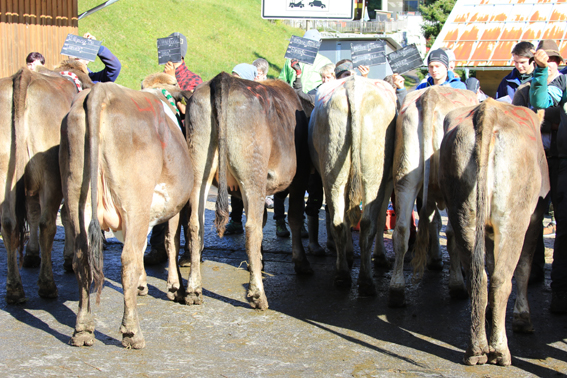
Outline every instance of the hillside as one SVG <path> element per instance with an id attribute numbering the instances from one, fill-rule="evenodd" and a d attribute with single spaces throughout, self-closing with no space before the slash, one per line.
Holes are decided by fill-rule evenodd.
<path id="1" fill-rule="evenodd" d="M 237 63 L 250 62 L 260 57 L 265 58 L 270 64 L 269 77 L 277 77 L 284 62 L 284 55 L 291 35 L 302 35 L 302 30 L 288 27 L 278 22 L 273 23 L 260 17 L 261 0 L 226 0 L 220 1 L 202 0 L 121 0 L 79 21 L 79 35 L 90 32 L 116 55 L 122 63 L 122 70 L 116 83 L 138 90 L 143 78 L 151 73 L 160 71 L 164 68 L 158 65 L 156 39 L 165 37 L 174 32 L 180 32 L 186 36 L 188 41 L 188 51 L 185 60 L 189 69 L 198 74 L 205 80 L 209 80 L 223 70 L 229 72 Z M 79 0 L 79 14 L 102 3 L 102 0 Z M 88 65 L 94 71 L 102 69 L 102 64 L 98 61 Z"/>

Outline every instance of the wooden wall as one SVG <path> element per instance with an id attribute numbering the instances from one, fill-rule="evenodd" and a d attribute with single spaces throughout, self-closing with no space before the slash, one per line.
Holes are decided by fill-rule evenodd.
<path id="1" fill-rule="evenodd" d="M 78 0 L 0 0 L 0 77 L 10 76 L 26 64 L 25 59 L 30 52 L 36 51 L 41 53 L 45 58 L 47 67 L 52 68 L 62 60 L 60 52 L 66 37 L 68 33 L 78 34 Z"/>

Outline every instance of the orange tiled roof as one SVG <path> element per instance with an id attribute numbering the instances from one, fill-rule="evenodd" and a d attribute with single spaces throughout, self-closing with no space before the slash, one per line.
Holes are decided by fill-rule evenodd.
<path id="1" fill-rule="evenodd" d="M 458 0 L 435 42 L 432 49 L 446 47 L 453 50 L 457 61 L 456 65 L 463 67 L 489 67 L 510 66 L 512 62 L 510 53 L 514 45 L 521 41 L 528 41 L 537 46 L 541 39 L 553 39 L 557 42 L 563 56 L 567 59 L 567 0 Z"/>

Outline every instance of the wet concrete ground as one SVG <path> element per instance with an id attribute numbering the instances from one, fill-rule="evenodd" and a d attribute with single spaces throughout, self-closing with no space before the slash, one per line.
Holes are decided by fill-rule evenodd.
<path id="1" fill-rule="evenodd" d="M 38 297 L 36 284 L 39 269 L 21 269 L 28 302 L 22 305 L 7 305 L 5 301 L 6 253 L 0 242 L 0 377 L 92 376 L 103 377 L 455 377 L 556 377 L 567 375 L 567 316 L 550 315 L 548 308 L 550 299 L 548 263 L 545 283 L 529 286 L 529 298 L 536 332 L 530 336 L 511 332 L 513 293 L 508 306 L 507 327 L 513 367 L 466 366 L 461 362 L 467 343 L 470 320 L 469 300 L 451 300 L 448 290 L 448 254 L 444 254 L 445 267 L 442 272 L 427 271 L 421 283 L 411 284 L 411 270 L 407 269 L 407 308 L 391 309 L 387 307 L 388 286 L 391 272 L 375 269 L 378 297 L 358 298 L 356 287 L 342 292 L 333 286 L 335 256 L 308 257 L 316 274 L 309 277 L 296 276 L 291 261 L 291 240 L 277 238 L 271 212 L 264 232 L 265 268 L 264 282 L 270 308 L 263 312 L 251 309 L 245 299 L 248 282 L 244 235 L 228 236 L 220 240 L 212 230 L 213 205 L 210 201 L 207 212 L 206 240 L 202 270 L 205 303 L 201 306 L 186 306 L 168 301 L 166 295 L 166 264 L 148 268 L 149 296 L 138 298 L 139 317 L 147 346 L 142 350 L 127 350 L 122 347 L 119 330 L 123 309 L 123 299 L 120 280 L 120 243 L 112 238 L 104 255 L 106 282 L 99 305 L 92 304 L 97 326 L 95 346 L 78 348 L 67 345 L 73 331 L 78 303 L 78 290 L 74 275 L 65 273 L 62 266 L 63 229 L 59 226 L 53 253 L 55 279 L 59 290 L 59 299 L 47 300 Z M 357 243 L 355 249 L 357 256 L 352 274 L 356 283 L 360 263 Z M 325 241 L 324 214 L 321 210 L 320 243 Z M 547 247 L 552 247 L 553 238 L 546 238 Z M 183 267 L 183 277 L 187 278 L 189 270 Z M 387 244 L 391 255 L 392 246 L 389 238 Z M 550 263 L 552 249 L 546 251 Z"/>

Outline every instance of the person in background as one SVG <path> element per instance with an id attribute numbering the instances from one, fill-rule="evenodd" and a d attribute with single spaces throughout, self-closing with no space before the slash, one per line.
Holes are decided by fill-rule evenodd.
<path id="1" fill-rule="evenodd" d="M 75 58 L 71 58 L 81 62 L 86 65 L 88 70 L 90 79 L 95 83 L 102 82 L 114 82 L 118 78 L 121 68 L 121 64 L 117 57 L 112 54 L 109 49 L 102 45 L 100 45 L 97 55 L 105 67 L 103 70 L 96 72 L 92 72 L 88 67 L 89 61 L 83 59 Z M 84 38 L 95 40 L 97 39 L 94 36 L 87 32 L 83 35 L 83 39 Z"/>
<path id="2" fill-rule="evenodd" d="M 311 65 L 304 63 L 299 63 L 302 74 L 302 78 L 301 79 L 303 91 L 307 93 L 321 84 L 321 80 L 320 71 L 322 67 L 328 64 L 333 64 L 330 60 L 321 54 L 318 53 L 313 64 Z M 294 82 L 296 78 L 296 72 L 291 66 L 291 60 L 287 58 L 279 77 L 280 79 L 286 82 L 291 86 Z M 321 37 L 319 32 L 315 29 L 307 30 L 302 38 L 310 39 L 319 42 Z"/>
<path id="3" fill-rule="evenodd" d="M 180 88 L 185 91 L 193 91 L 198 85 L 202 83 L 202 78 L 188 69 L 184 61 L 187 51 L 187 39 L 182 33 L 174 32 L 168 36 L 171 37 L 176 36 L 180 38 L 181 56 L 181 62 L 167 62 L 164 67 L 164 73 L 168 74 L 176 78 Z"/>
<path id="4" fill-rule="evenodd" d="M 261 58 L 257 58 L 252 64 L 256 67 L 258 72 L 257 75 L 254 80 L 256 81 L 260 81 L 267 80 L 267 76 L 269 69 L 269 62 L 265 59 Z"/>
<path id="5" fill-rule="evenodd" d="M 397 103 L 397 109 L 400 109 L 404 101 L 407 94 L 407 90 L 405 87 L 405 78 L 399 74 L 395 73 L 385 77 L 384 81 L 388 82 L 396 91 Z"/>
<path id="6" fill-rule="evenodd" d="M 41 65 L 45 65 L 45 59 L 41 53 L 37 52 L 31 52 L 26 58 L 26 60 L 27 68 L 33 71 L 35 71 L 37 66 Z"/>
<path id="7" fill-rule="evenodd" d="M 509 96 L 511 102 L 514 97 L 514 95 L 519 86 L 531 80 L 534 69 L 533 56 L 532 50 L 535 48 L 531 42 L 520 42 L 515 45 L 511 52 L 515 68 L 507 75 L 502 80 L 498 87 L 495 98 L 498 99 Z"/>
<path id="8" fill-rule="evenodd" d="M 352 60 L 348 59 L 344 59 L 337 62 L 335 69 L 335 76 L 337 80 L 339 80 L 356 74 Z M 362 76 L 366 78 L 369 72 L 369 66 L 358 66 L 357 68 Z"/>
<path id="9" fill-rule="evenodd" d="M 430 51 L 428 58 L 428 68 L 429 76 L 425 82 L 418 85 L 416 90 L 423 89 L 434 85 L 449 86 L 459 89 L 467 89 L 465 84 L 457 77 L 455 77 L 453 72 L 448 70 L 449 66 L 449 58 L 445 51 L 441 49 Z"/>
<path id="10" fill-rule="evenodd" d="M 551 40 L 543 40 L 539 43 L 537 51 L 533 51 L 535 66 L 531 83 L 529 97 L 531 105 L 536 109 L 545 109 L 558 106 L 560 114 L 560 121 L 557 132 L 556 143 L 557 152 L 556 167 L 550 167 L 551 198 L 554 208 L 556 223 L 556 233 L 551 274 L 551 285 L 552 296 L 549 310 L 554 313 L 567 313 L 567 114 L 565 108 L 567 100 L 567 83 L 566 76 L 558 73 L 558 65 L 564 61 L 555 42 Z"/>

